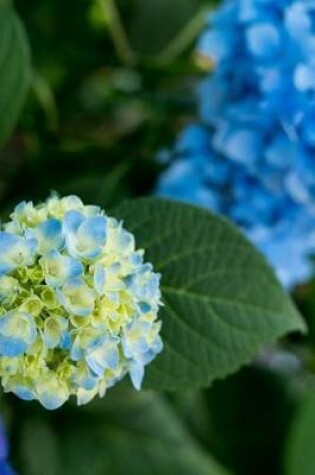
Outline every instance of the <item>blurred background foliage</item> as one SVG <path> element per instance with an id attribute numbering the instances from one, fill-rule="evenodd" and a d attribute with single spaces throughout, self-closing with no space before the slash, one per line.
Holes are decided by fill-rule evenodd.
<path id="1" fill-rule="evenodd" d="M 194 85 L 207 66 L 194 58 L 194 43 L 206 20 L 206 13 L 215 3 L 208 0 L 27 0 L 15 0 L 15 6 L 27 32 L 32 58 L 31 89 L 16 128 L 0 152 L 0 199 L 3 216 L 19 199 L 44 199 L 53 189 L 62 194 L 77 193 L 83 200 L 109 208 L 125 198 L 151 193 L 161 166 L 154 158 L 159 150 L 172 144 L 177 133 L 195 114 Z M 286 344 L 307 362 L 303 368 L 293 356 L 292 360 L 270 355 L 264 363 L 248 368 L 205 391 L 158 396 L 148 392 L 136 394 L 124 386 L 109 393 L 105 399 L 81 408 L 69 406 L 51 414 L 31 403 L 24 403 L 9 395 L 2 401 L 3 411 L 11 428 L 11 454 L 14 467 L 23 475 L 105 474 L 124 475 L 223 475 L 229 473 L 239 475 L 309 475 L 313 470 L 299 472 L 304 435 L 315 431 L 305 421 L 310 419 L 304 411 L 312 411 L 313 404 L 307 401 L 307 408 L 302 410 L 296 452 L 286 458 L 288 434 L 315 365 L 313 346 L 315 342 L 315 288 L 312 284 L 297 291 L 297 302 L 310 323 L 311 330 L 307 345 L 296 337 Z"/>
<path id="2" fill-rule="evenodd" d="M 32 87 L 17 130 L 1 155 L 2 178 L 0 185 L 1 198 L 4 203 L 24 197 L 43 198 L 51 188 L 64 193 L 78 193 L 86 200 L 98 202 L 107 207 L 126 196 L 148 193 L 152 188 L 158 168 L 153 158 L 158 149 L 171 142 L 175 128 L 193 111 L 192 81 L 200 72 L 190 59 L 193 42 L 204 22 L 207 3 L 199 0 L 121 1 L 116 3 L 112 0 L 36 1 L 24 2 L 17 0 L 16 7 L 25 25 L 31 46 L 33 67 Z"/>

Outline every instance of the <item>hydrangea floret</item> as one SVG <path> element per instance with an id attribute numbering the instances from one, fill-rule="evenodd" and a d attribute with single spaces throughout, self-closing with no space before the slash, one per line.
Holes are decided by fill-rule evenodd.
<path id="1" fill-rule="evenodd" d="M 53 196 L 45 202 L 36 206 L 29 202 L 22 202 L 15 208 L 10 221 L 3 224 L 0 233 L 0 375 L 3 388 L 7 392 L 12 392 L 24 400 L 38 400 L 46 409 L 56 409 L 66 402 L 71 395 L 76 396 L 79 405 L 87 403 L 97 395 L 101 396 L 128 373 L 135 388 L 140 389 L 146 367 L 162 350 L 163 344 L 160 336 L 161 322 L 156 318 L 161 304 L 160 275 L 153 272 L 152 264 L 144 262 L 144 251 L 136 249 L 134 236 L 125 230 L 122 223 L 107 215 L 97 206 L 86 205 L 76 196 L 62 197 Z"/>
<path id="2" fill-rule="evenodd" d="M 199 122 L 183 130 L 172 155 L 173 163 L 162 176 L 158 186 L 158 193 L 194 202 L 225 214 L 239 224 L 249 237 L 265 254 L 286 286 L 290 287 L 309 278 L 314 270 L 308 257 L 315 251 L 314 226 L 315 167 L 314 162 L 315 146 L 314 109 L 315 91 L 315 3 L 307 0 L 225 0 L 209 18 L 208 27 L 199 40 L 197 51 L 202 58 L 207 58 L 212 70 L 198 86 Z"/>

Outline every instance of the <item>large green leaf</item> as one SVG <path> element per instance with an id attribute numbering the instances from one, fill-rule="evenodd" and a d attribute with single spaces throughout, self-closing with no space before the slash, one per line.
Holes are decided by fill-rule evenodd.
<path id="1" fill-rule="evenodd" d="M 31 76 L 30 55 L 28 43 L 26 35 L 18 17 L 10 6 L 6 6 L 8 2 L 0 1 L 0 145 L 7 139 L 15 125 L 25 99 L 30 83 Z"/>
<path id="2" fill-rule="evenodd" d="M 103 475 L 107 474 L 120 475 L 147 475 L 151 473 L 157 475 L 227 475 L 227 472 L 208 456 L 191 437 L 187 430 L 164 399 L 151 393 L 135 393 L 134 391 L 116 388 L 107 395 L 104 401 L 99 401 L 83 408 L 57 412 L 50 421 L 46 411 L 45 418 L 30 418 L 24 422 L 22 438 L 22 460 L 21 473 L 28 475 L 42 475 L 43 473 L 51 475 Z M 62 426 L 62 431 L 57 429 Z"/>
<path id="3" fill-rule="evenodd" d="M 314 475 L 315 471 L 315 455 L 314 451 L 315 435 L 315 392 L 314 390 L 306 396 L 293 424 L 292 425 L 288 442 L 285 463 L 285 475 Z"/>
<path id="4" fill-rule="evenodd" d="M 207 386 L 216 378 L 221 378 L 235 371 L 242 365 L 250 361 L 265 343 L 273 341 L 291 331 L 304 329 L 304 323 L 290 299 L 282 289 L 264 259 L 235 228 L 224 219 L 192 206 L 154 198 L 137 200 L 123 204 L 112 213 L 123 220 L 127 228 L 136 235 L 137 246 L 146 250 L 146 259 L 152 262 L 156 270 L 162 273 L 162 287 L 164 307 L 160 313 L 163 323 L 162 335 L 165 347 L 161 355 L 147 369 L 146 387 L 166 390 Z"/>

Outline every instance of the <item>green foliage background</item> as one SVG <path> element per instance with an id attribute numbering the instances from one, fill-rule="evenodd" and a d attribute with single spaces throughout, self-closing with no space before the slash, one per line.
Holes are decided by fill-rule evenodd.
<path id="1" fill-rule="evenodd" d="M 10 432 L 12 462 L 18 473 L 28 475 L 148 475 L 310 475 L 315 473 L 315 408 L 313 390 L 315 363 L 314 350 L 315 288 L 313 283 L 297 290 L 294 298 L 310 326 L 308 337 L 297 334 L 266 350 L 252 365 L 204 390 L 195 389 L 215 378 L 224 376 L 250 360 L 261 345 L 301 326 L 298 316 L 261 260 L 253 254 L 253 268 L 262 270 L 262 278 L 248 289 L 235 277 L 242 271 L 246 252 L 251 256 L 252 251 L 233 229 L 226 247 L 220 229 L 221 223 L 190 208 L 191 231 L 198 222 L 201 227 L 198 233 L 191 232 L 186 240 L 162 238 L 150 246 L 144 228 L 138 237 L 154 261 L 160 255 L 160 269 L 165 275 L 166 296 L 172 302 L 162 313 L 170 335 L 179 335 L 177 347 L 167 349 L 149 375 L 147 387 L 168 389 L 172 386 L 173 368 L 181 386 L 180 392 L 169 393 L 146 391 L 139 394 L 131 391 L 127 383 L 110 392 L 105 398 L 80 409 L 70 404 L 56 413 L 48 413 L 34 403 L 24 403 L 11 396 L 1 398 L 2 409 Z M 112 210 L 124 199 L 151 194 L 161 166 L 155 160 L 156 152 L 171 145 L 177 133 L 195 114 L 194 84 L 207 67 L 194 56 L 193 45 L 214 2 L 201 0 L 16 0 L 12 11 L 9 0 L 0 0 L 0 201 L 3 218 L 18 200 L 44 200 L 52 189 L 62 194 L 76 193 L 84 200 Z M 227 265 L 236 271 L 229 286 L 204 276 L 203 295 L 196 300 L 176 296 L 176 289 L 185 285 L 180 267 L 164 261 L 160 250 L 172 245 L 174 252 L 189 252 L 183 265 L 189 270 L 195 250 L 185 249 L 185 242 L 194 243 L 196 247 L 204 237 L 204 263 L 225 267 L 206 246 L 216 239 L 223 255 L 230 256 Z M 154 216 L 157 235 L 184 211 L 145 201 L 141 204 L 116 207 L 117 215 L 123 217 L 132 231 L 142 213 Z M 211 328 L 202 316 L 214 309 L 225 319 L 235 318 L 242 323 L 242 336 L 235 336 L 230 346 L 231 328 L 221 333 L 220 324 Z M 211 331 L 231 350 L 227 369 L 214 340 L 187 346 L 193 334 Z M 240 298 L 243 307 L 259 302 L 262 306 L 253 310 L 254 324 L 225 303 L 216 304 L 210 295 L 226 299 Z M 230 244 L 242 247 L 242 252 L 226 254 Z M 177 232 L 180 237 L 186 230 L 178 217 Z M 169 311 L 172 306 L 188 326 Z M 256 280 L 249 272 L 243 279 L 248 282 Z"/>

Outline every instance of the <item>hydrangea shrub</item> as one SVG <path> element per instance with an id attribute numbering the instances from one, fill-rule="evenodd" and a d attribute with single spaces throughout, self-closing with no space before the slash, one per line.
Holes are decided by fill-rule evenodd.
<path id="1" fill-rule="evenodd" d="M 62 405 L 72 395 L 76 396 L 79 405 L 87 403 L 97 394 L 103 396 L 106 389 L 119 382 L 128 372 L 135 388 L 140 389 L 145 366 L 151 362 L 162 349 L 162 341 L 160 336 L 161 322 L 156 319 L 161 300 L 159 285 L 160 275 L 153 272 L 152 265 L 144 262 L 144 251 L 136 249 L 134 236 L 124 229 L 122 223 L 108 216 L 97 206 L 86 206 L 75 195 L 62 198 L 52 197 L 42 204 L 35 206 L 31 203 L 22 202 L 15 208 L 10 221 L 3 224 L 0 234 L 0 371 L 2 386 L 6 392 L 12 392 L 26 400 L 38 399 L 46 409 L 54 409 Z"/>
<path id="2" fill-rule="evenodd" d="M 314 194 L 315 175 L 314 158 L 315 145 L 314 112 L 315 84 L 314 77 L 315 29 L 315 7 L 311 2 L 298 0 L 227 0 L 210 19 L 207 31 L 200 37 L 198 52 L 210 59 L 214 66 L 214 71 L 203 81 L 198 90 L 200 122 L 187 127 L 182 133 L 173 152 L 174 161 L 162 176 L 158 185 L 158 193 L 196 203 L 227 215 L 240 225 L 247 235 L 263 252 L 277 271 L 282 281 L 288 288 L 311 277 L 313 269 L 308 256 L 314 252 L 315 243 Z"/>

